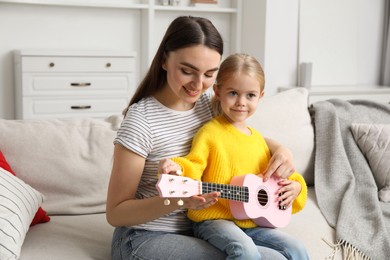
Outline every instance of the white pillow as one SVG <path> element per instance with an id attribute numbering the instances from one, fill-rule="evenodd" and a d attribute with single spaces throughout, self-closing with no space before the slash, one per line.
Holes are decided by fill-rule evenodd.
<path id="1" fill-rule="evenodd" d="M 43 201 L 43 195 L 21 180 L 2 168 L 0 168 L 0 259 L 19 259 L 21 248 L 27 232 L 36 212 L 42 203 Z"/>
<path id="2" fill-rule="evenodd" d="M 45 201 L 42 206 L 49 215 L 62 214 L 89 214 L 105 212 L 105 208 L 109 176 L 111 172 L 113 152 L 113 141 L 116 135 L 116 131 L 119 126 L 122 116 L 118 115 L 105 120 L 93 119 L 50 119 L 18 120 L 0 120 L 0 150 L 7 151 L 7 159 L 17 176 L 41 192 L 45 197 Z"/>
<path id="3" fill-rule="evenodd" d="M 356 123 L 351 125 L 352 133 L 357 144 L 365 157 L 366 157 L 378 188 L 378 196 L 381 201 L 386 202 L 390 202 L 390 124 L 358 124 Z"/>
<path id="4" fill-rule="evenodd" d="M 297 172 L 301 174 L 305 179 L 307 185 L 314 185 L 314 129 L 311 120 L 310 114 L 308 110 L 308 90 L 302 87 L 298 87 L 290 90 L 284 91 L 272 96 L 266 96 L 262 98 L 255 114 L 248 119 L 248 125 L 253 127 L 259 131 L 264 137 L 268 137 L 280 143 L 292 151 Z"/>

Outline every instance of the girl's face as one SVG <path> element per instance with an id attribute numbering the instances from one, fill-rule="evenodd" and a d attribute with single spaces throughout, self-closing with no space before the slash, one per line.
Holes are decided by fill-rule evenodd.
<path id="1" fill-rule="evenodd" d="M 246 126 L 245 121 L 250 116 L 255 112 L 260 99 L 264 93 L 261 89 L 260 83 L 257 78 L 246 74 L 238 73 L 240 74 L 233 75 L 228 81 L 223 84 L 219 86 L 214 88 L 215 93 L 217 98 L 219 99 L 222 111 L 226 118 L 234 125 L 239 128 Z"/>
<path id="2" fill-rule="evenodd" d="M 198 45 L 171 52 L 167 55 L 166 60 L 162 67 L 167 71 L 167 83 L 164 87 L 161 93 L 157 93 L 156 98 L 166 106 L 172 109 L 179 110 L 186 110 L 191 109 L 200 96 L 214 83 L 221 59 L 221 55 L 216 51 L 202 45 Z"/>

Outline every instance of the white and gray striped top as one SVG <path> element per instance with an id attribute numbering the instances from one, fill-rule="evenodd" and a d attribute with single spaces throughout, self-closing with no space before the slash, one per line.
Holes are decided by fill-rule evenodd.
<path id="1" fill-rule="evenodd" d="M 136 199 L 141 199 L 156 196 L 158 195 L 155 185 L 157 181 L 157 167 L 158 163 L 161 159 L 187 155 L 190 149 L 193 136 L 203 124 L 212 118 L 211 97 L 211 93 L 207 92 L 199 98 L 193 109 L 186 111 L 177 111 L 167 108 L 152 97 L 145 98 L 130 107 L 126 116 L 118 132 L 114 144 L 119 143 L 128 149 L 138 154 L 146 159 L 145 166 L 136 195 Z M 132 226 L 135 228 L 158 231 L 177 232 L 189 230 L 191 227 L 184 210 L 177 210 L 158 219 L 140 225 Z"/>

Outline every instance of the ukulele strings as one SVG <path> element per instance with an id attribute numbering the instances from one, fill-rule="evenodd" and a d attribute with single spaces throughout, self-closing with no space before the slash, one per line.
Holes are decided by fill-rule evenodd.
<path id="1" fill-rule="evenodd" d="M 264 189 L 260 189 L 260 191 L 256 193 L 246 191 L 249 189 L 245 186 L 239 186 L 227 184 L 216 184 L 204 182 L 201 182 L 203 183 L 198 184 L 202 186 L 202 191 L 205 190 L 208 192 L 217 191 L 222 193 L 224 197 L 225 197 L 229 199 L 234 199 L 239 200 L 239 198 L 247 198 L 251 196 L 256 196 L 260 202 L 267 202 L 269 198 L 268 192 Z M 264 190 L 264 193 L 259 192 Z"/>

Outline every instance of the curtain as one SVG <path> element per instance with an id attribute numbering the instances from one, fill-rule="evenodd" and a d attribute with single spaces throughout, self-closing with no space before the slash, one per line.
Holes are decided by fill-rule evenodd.
<path id="1" fill-rule="evenodd" d="M 381 85 L 388 86 L 390 86 L 390 0 L 385 0 L 385 12 L 384 27 L 383 48 L 382 65 L 381 74 Z"/>

